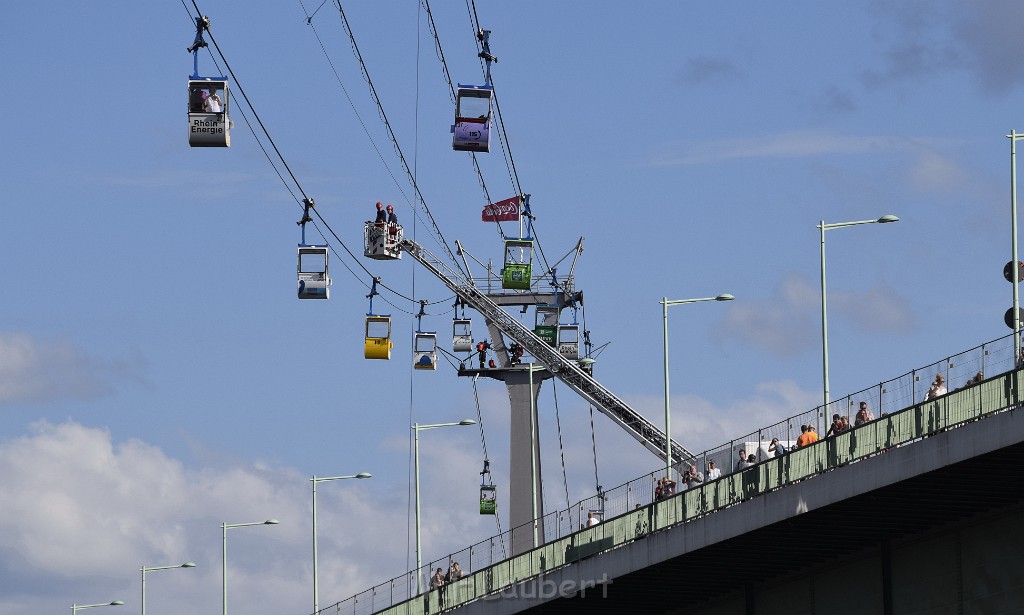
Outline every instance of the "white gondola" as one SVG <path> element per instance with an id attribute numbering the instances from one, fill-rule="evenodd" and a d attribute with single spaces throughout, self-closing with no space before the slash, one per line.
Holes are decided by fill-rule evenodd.
<path id="1" fill-rule="evenodd" d="M 559 325 L 558 330 L 558 350 L 561 356 L 570 360 L 579 360 L 579 325 Z"/>
<path id="2" fill-rule="evenodd" d="M 229 99 L 228 82 L 225 78 L 189 79 L 188 84 L 188 106 L 189 144 L 193 147 L 229 147 L 231 122 L 229 114 Z"/>
<path id="3" fill-rule="evenodd" d="M 469 352 L 473 350 L 472 321 L 468 319 L 453 319 L 453 352 Z"/>
<path id="4" fill-rule="evenodd" d="M 489 152 L 489 141 L 491 122 L 491 102 L 493 90 L 490 86 L 477 86 L 460 84 L 457 91 L 456 112 L 456 118 L 451 130 L 453 135 L 453 149 L 457 151 L 467 151 L 484 153 Z"/>
<path id="5" fill-rule="evenodd" d="M 392 260 L 401 259 L 402 253 L 400 247 L 403 237 L 403 227 L 397 224 L 379 223 L 367 221 L 364 227 L 364 256 L 378 260 Z"/>
<path id="6" fill-rule="evenodd" d="M 414 368 L 420 370 L 436 370 L 437 362 L 437 358 L 436 345 L 437 341 L 435 332 L 416 332 L 414 342 Z"/>
<path id="7" fill-rule="evenodd" d="M 328 299 L 331 282 L 328 271 L 328 246 L 299 245 L 298 250 L 298 265 L 297 270 L 298 298 L 303 299 Z"/>

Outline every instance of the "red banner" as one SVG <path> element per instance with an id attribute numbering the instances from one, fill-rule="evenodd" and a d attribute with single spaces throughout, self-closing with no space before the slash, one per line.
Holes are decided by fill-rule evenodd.
<path id="1" fill-rule="evenodd" d="M 511 221 L 518 221 L 520 214 L 520 199 L 518 196 L 487 205 L 483 208 L 481 221 L 488 222 Z"/>

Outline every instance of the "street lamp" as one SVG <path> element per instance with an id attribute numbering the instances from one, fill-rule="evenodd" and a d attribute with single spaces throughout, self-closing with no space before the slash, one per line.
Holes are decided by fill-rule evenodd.
<path id="1" fill-rule="evenodd" d="M 663 331 L 664 353 L 664 391 L 666 450 L 666 475 L 671 476 L 672 451 L 671 446 L 672 441 L 670 429 L 671 421 L 670 417 L 669 382 L 669 358 L 668 335 L 668 306 L 709 301 L 728 301 L 736 299 L 733 295 L 726 293 L 715 297 L 675 300 L 669 300 L 665 296 L 661 302 L 663 306 Z"/>
<path id="2" fill-rule="evenodd" d="M 418 435 L 419 431 L 452 426 L 467 426 L 477 424 L 473 419 L 465 419 L 461 421 L 455 422 L 421 425 L 417 423 L 412 424 L 412 428 L 414 435 L 414 471 L 415 493 L 415 519 L 416 541 L 416 550 L 417 566 L 416 570 L 417 586 L 417 594 L 421 592 L 421 535 L 420 510 L 419 465 L 419 440 Z"/>
<path id="3" fill-rule="evenodd" d="M 1018 282 L 1019 282 L 1017 232 L 1017 189 L 1016 166 L 1016 141 L 1024 136 L 1013 130 L 1008 137 L 1011 143 L 1011 242 L 1012 258 L 1010 267 L 1012 288 L 1012 317 L 1014 340 L 1014 366 L 1018 364 L 1020 357 L 1020 328 Z"/>
<path id="4" fill-rule="evenodd" d="M 143 566 L 141 569 L 141 615 L 145 615 L 146 609 L 146 572 L 162 570 L 186 568 L 192 568 L 196 567 L 196 564 L 192 562 L 187 562 L 179 565 L 152 567 L 147 567 Z"/>
<path id="5" fill-rule="evenodd" d="M 845 227 L 865 224 L 898 222 L 899 218 L 894 215 L 885 215 L 877 219 L 826 224 L 823 220 L 817 226 L 820 232 L 820 270 L 821 292 L 822 328 L 823 385 L 823 397 L 824 401 L 823 410 L 827 415 L 830 391 L 829 386 L 828 363 L 826 290 L 825 240 L 825 231 Z"/>
<path id="6" fill-rule="evenodd" d="M 73 615 L 79 610 L 98 607 L 113 606 L 119 606 L 124 605 L 124 602 L 120 600 L 116 600 L 111 602 L 98 604 L 81 605 L 73 604 L 71 607 Z"/>
<path id="7" fill-rule="evenodd" d="M 347 479 L 362 479 L 371 478 L 372 474 L 366 472 L 362 472 L 355 475 L 327 477 L 318 477 L 314 476 L 310 479 L 312 486 L 312 520 L 313 542 L 313 572 L 314 614 L 319 611 L 318 604 L 318 564 L 317 541 L 317 518 L 316 495 L 316 485 L 320 482 L 326 482 Z"/>
<path id="8" fill-rule="evenodd" d="M 227 530 L 235 528 L 259 525 L 272 525 L 280 523 L 275 519 L 269 519 L 262 522 L 256 522 L 232 524 L 222 523 L 222 615 L 227 615 L 227 583 L 226 579 L 227 571 L 227 563 L 226 565 L 227 551 L 226 543 L 227 537 Z"/>

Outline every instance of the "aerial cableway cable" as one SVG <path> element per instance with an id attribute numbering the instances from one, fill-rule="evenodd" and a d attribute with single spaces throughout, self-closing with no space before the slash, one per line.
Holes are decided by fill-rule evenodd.
<path id="1" fill-rule="evenodd" d="M 206 32 L 217 54 L 227 70 L 265 138 L 290 179 L 290 183 L 266 147 L 243 108 L 238 108 L 255 140 L 284 186 L 300 208 L 308 197 L 255 109 L 242 86 L 212 34 L 207 28 Z M 330 225 L 316 209 L 312 208 L 320 223 L 366 275 L 372 279 L 377 278 L 348 247 L 333 230 Z M 344 260 L 332 244 L 330 249 L 344 266 L 360 284 L 369 289 L 369 287 L 364 278 L 356 273 Z M 415 303 L 415 300 L 381 283 L 381 287 L 407 301 Z M 383 300 L 397 310 L 410 314 L 409 310 L 404 310 L 382 296 Z M 326 239 L 327 235 L 316 221 L 312 222 L 322 237 Z M 191 1 L 197 15 L 202 14 L 195 0 Z M 219 71 L 219 63 L 211 50 L 211 57 Z M 187 4 L 182 0 L 182 4 L 191 17 Z"/>
<path id="2" fill-rule="evenodd" d="M 456 96 L 456 89 L 446 62 L 438 33 L 430 7 L 429 0 L 423 0 L 423 5 L 428 18 L 428 24 L 430 32 L 434 39 L 434 43 L 438 58 L 441 64 L 449 91 L 450 100 L 454 103 Z M 482 190 L 485 201 L 488 204 L 493 202 L 475 152 L 470 152 L 471 158 L 477 178 L 478 183 Z M 501 229 L 501 223 L 497 222 L 495 226 L 496 231 L 503 240 L 504 234 Z M 517 194 L 521 194 L 521 190 L 517 190 Z"/>
<path id="3" fill-rule="evenodd" d="M 361 72 L 369 88 L 372 97 L 397 155 L 416 195 L 416 199 L 421 205 L 436 238 L 447 254 L 452 265 L 461 273 L 463 266 L 455 256 L 440 230 L 432 214 L 418 185 L 385 112 L 370 75 L 342 6 L 340 0 L 335 0 L 335 5 L 338 10 L 342 25 L 349 39 L 353 52 L 360 67 Z M 412 209 L 418 215 L 417 207 Z M 463 272 L 468 276 L 469 272 Z"/>
<path id="4" fill-rule="evenodd" d="M 494 88 L 493 96 L 495 107 L 495 114 L 499 129 L 498 134 L 510 179 L 517 194 L 524 194 L 512 154 L 502 113 L 500 107 L 500 103 L 497 93 L 497 88 Z M 466 5 L 479 57 L 481 58 L 481 67 L 484 71 L 484 56 L 480 37 L 476 34 L 482 31 L 479 20 L 474 0 L 467 0 Z M 542 247 L 534 229 L 534 243 L 539 253 L 544 269 L 550 269 Z M 493 83 L 493 77 L 490 78 Z"/>

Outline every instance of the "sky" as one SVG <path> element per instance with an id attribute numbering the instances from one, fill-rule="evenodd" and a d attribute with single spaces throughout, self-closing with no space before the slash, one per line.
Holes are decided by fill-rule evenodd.
<path id="1" fill-rule="evenodd" d="M 496 519 L 477 515 L 479 473 L 486 450 L 507 518 L 508 401 L 501 384 L 485 379 L 474 385 L 443 363 L 435 373 L 412 370 L 411 345 L 419 299 L 430 304 L 420 326 L 450 345 L 452 294 L 413 260 L 360 262 L 390 289 L 375 300 L 374 312 L 392 314 L 395 345 L 391 362 L 362 359 L 369 276 L 354 259 L 375 201 L 393 202 L 409 236 L 440 252 L 364 81 L 334 3 L 198 1 L 232 73 L 233 145 L 225 149 L 187 146 L 186 81 L 192 70 L 192 4 L 118 1 L 61 4 L 58 17 L 44 18 L 27 2 L 8 7 L 9 30 L 0 43 L 13 93 L 0 102 L 8 121 L 0 151 L 3 217 L 0 223 L 0 417 L 0 615 L 26 615 L 121 599 L 123 614 L 139 612 L 140 568 L 194 561 L 197 567 L 147 575 L 148 613 L 220 611 L 221 523 L 281 522 L 229 531 L 229 604 L 232 612 L 312 612 L 311 478 L 371 472 L 373 479 L 329 482 L 318 487 L 320 605 L 329 605 L 413 568 L 410 424 L 482 419 L 482 425 L 421 433 L 424 561 L 497 534 Z M 1001 270 L 1011 258 L 1009 132 L 1020 128 L 1024 66 L 1015 25 L 1024 21 L 1019 1 L 650 2 L 640 11 L 613 2 L 523 2 L 476 2 L 478 22 L 492 31 L 493 78 L 518 183 L 529 194 L 545 259 L 554 264 L 584 238 L 574 280 L 586 299 L 579 319 L 602 346 L 594 376 L 657 425 L 664 415 L 661 300 L 735 295 L 736 301 L 672 307 L 670 318 L 672 437 L 694 452 L 817 406 L 822 390 L 818 224 L 898 216 L 901 222 L 828 231 L 829 370 L 833 397 L 849 394 L 1005 335 L 1012 290 Z M 478 156 L 486 194 L 467 153 L 451 151 L 452 100 L 422 3 L 398 0 L 341 4 L 374 88 L 433 219 L 448 243 L 459 240 L 479 263 L 501 263 L 501 237 L 480 219 L 482 206 L 518 193 L 501 148 Z M 547 511 L 657 469 L 659 460 L 566 387 L 546 384 L 538 403 Z M 299 207 L 292 176 L 334 231 L 330 300 L 301 302 L 295 295 Z M 466 4 L 435 2 L 431 8 L 447 69 L 456 83 L 483 82 Z M 246 126 L 242 89 L 288 167 Z M 218 72 L 204 51 L 199 71 Z M 478 340 L 485 323 L 470 310 Z"/>

